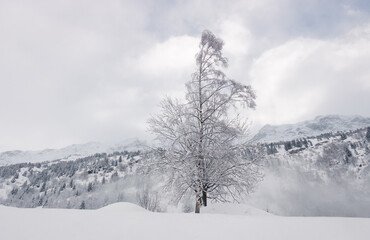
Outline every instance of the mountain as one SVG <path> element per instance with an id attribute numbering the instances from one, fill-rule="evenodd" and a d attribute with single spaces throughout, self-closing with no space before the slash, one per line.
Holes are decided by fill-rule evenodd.
<path id="1" fill-rule="evenodd" d="M 21 150 L 8 151 L 0 153 L 0 166 L 3 165 L 13 164 L 25 162 L 30 162 L 34 163 L 38 162 L 58 160 L 73 160 L 84 157 L 92 155 L 96 153 L 109 153 L 127 151 L 134 151 L 145 148 L 145 143 L 137 139 L 129 139 L 119 143 L 111 144 L 107 144 L 96 142 L 91 142 L 83 144 L 75 144 L 59 149 L 47 149 L 39 151 L 19 151 Z"/>
<path id="2" fill-rule="evenodd" d="M 244 201 L 269 213 L 288 216 L 331 216 L 354 217 L 370 217 L 370 191 L 368 186 L 370 181 L 370 127 L 359 128 L 355 130 L 341 131 L 344 127 L 355 128 L 362 124 L 366 125 L 367 120 L 361 117 L 321 116 L 310 122 L 299 123 L 302 129 L 314 129 L 314 136 L 299 135 L 293 140 L 280 140 L 273 142 L 250 145 L 251 149 L 245 154 L 263 151 L 258 165 L 264 173 L 264 178 Z M 114 152 L 94 154 L 68 162 L 66 158 L 51 162 L 23 163 L 0 166 L 0 204 L 19 207 L 70 208 L 99 208 L 112 203 L 123 201 L 135 203 L 153 211 L 162 211 L 171 210 L 171 200 L 176 195 L 168 189 L 159 188 L 170 173 L 151 171 L 156 166 L 153 161 L 153 153 L 149 148 L 142 151 L 113 151 L 118 149 L 142 147 L 139 140 L 111 146 L 92 143 L 83 146 L 73 145 L 66 148 L 73 152 L 89 152 L 103 151 L 104 147 Z M 194 208 L 193 197 L 186 196 L 177 208 L 190 213 Z M 38 151 L 39 156 L 57 151 L 55 150 Z M 25 152 L 16 151 L 7 158 L 19 156 Z M 330 132 L 322 132 L 327 128 Z"/>
<path id="3" fill-rule="evenodd" d="M 262 163 L 265 177 L 251 197 L 253 205 L 278 215 L 299 216 L 334 216 L 357 217 L 370 217 L 370 193 L 368 185 L 370 181 L 370 126 L 362 129 L 331 133 L 324 133 L 320 135 L 288 141 L 280 141 L 273 143 L 258 144 L 265 147 L 265 155 Z"/>
<path id="4" fill-rule="evenodd" d="M 272 125 L 266 125 L 260 129 L 260 131 L 253 137 L 253 141 L 258 142 L 274 142 L 291 140 L 311 136 L 316 136 L 324 133 L 353 130 L 370 126 L 370 118 L 368 118 L 356 115 L 354 116 L 332 115 L 327 115 L 323 116 L 318 116 L 313 120 L 306 121 L 293 124 L 287 124 L 274 126 Z"/>
<path id="5" fill-rule="evenodd" d="M 273 214 L 291 216 L 327 216 L 370 217 L 370 193 L 368 185 L 370 181 L 370 128 L 363 128 L 358 130 L 325 134 L 289 141 L 279 141 L 275 143 L 256 144 L 256 148 L 264 152 L 263 157 L 259 163 L 264 172 L 264 178 L 246 200 L 252 205 Z M 146 151 L 102 153 L 71 161 L 59 161 L 36 163 L 23 163 L 4 166 L 0 167 L 0 204 L 17 207 L 72 208 L 99 208 L 112 203 L 123 201 L 135 203 L 153 211 L 165 211 L 172 208 L 169 201 L 175 196 L 171 190 L 160 188 L 169 173 L 150 171 L 154 165 L 152 161 L 153 156 L 150 151 Z M 194 210 L 193 197 L 185 197 L 177 208 L 185 212 L 190 212 Z"/>
<path id="6" fill-rule="evenodd" d="M 99 153 L 72 161 L 63 161 L 59 160 L 50 162 L 26 163 L 22 163 L 4 166 L 0 166 L 0 204 L 21 207 L 36 207 L 41 206 L 55 208 L 99 208 L 111 203 L 119 201 L 125 201 L 138 203 L 139 191 L 143 191 L 144 186 L 145 176 L 141 175 L 142 170 L 137 170 L 140 166 L 140 162 L 146 157 L 140 155 L 140 151 L 131 152 L 127 151 L 110 153 Z"/>

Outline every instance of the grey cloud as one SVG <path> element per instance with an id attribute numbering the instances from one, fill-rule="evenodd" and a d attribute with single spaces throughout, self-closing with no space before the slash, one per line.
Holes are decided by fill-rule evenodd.
<path id="1" fill-rule="evenodd" d="M 260 122 L 277 124 L 294 122 L 306 119 L 311 119 L 317 115 L 328 114 L 359 114 L 370 117 L 370 111 L 367 103 L 370 102 L 370 85 L 368 80 L 370 76 L 367 64 L 370 60 L 370 44 L 369 25 L 365 25 L 349 33 L 331 40 L 323 40 L 304 38 L 298 38 L 278 47 L 265 52 L 255 63 L 251 72 L 252 82 L 260 92 L 260 98 L 256 100 L 259 107 L 255 116 Z"/>

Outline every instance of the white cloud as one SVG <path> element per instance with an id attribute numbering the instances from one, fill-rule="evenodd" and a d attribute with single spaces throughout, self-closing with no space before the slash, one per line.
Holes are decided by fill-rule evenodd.
<path id="1" fill-rule="evenodd" d="M 254 123 L 272 123 L 289 122 L 304 118 L 310 118 L 314 113 L 348 112 L 369 115 L 366 105 L 358 103 L 368 101 L 370 83 L 366 69 L 369 61 L 367 29 L 358 26 L 370 22 L 368 6 L 344 0 L 342 5 L 335 0 L 321 1 L 272 0 L 226 1 L 219 0 L 192 1 L 128 1 L 124 0 L 100 1 L 0 1 L 0 149 L 36 149 L 48 147 L 61 147 L 68 144 L 97 140 L 116 140 L 135 137 L 146 137 L 145 122 L 149 114 L 157 112 L 161 97 L 167 95 L 183 97 L 186 83 L 194 69 L 194 55 L 198 49 L 198 41 L 202 30 L 209 29 L 225 41 L 224 55 L 230 59 L 228 76 L 244 83 L 252 83 L 257 90 L 259 104 Z M 356 83 L 349 86 L 345 84 L 348 79 Z M 350 34 L 340 36 L 350 30 Z"/>
<path id="2" fill-rule="evenodd" d="M 319 114 L 335 113 L 340 114 L 354 114 L 359 113 L 370 116 L 370 110 L 367 104 L 370 100 L 369 88 L 370 70 L 368 66 L 370 59 L 370 44 L 369 25 L 354 30 L 343 36 L 332 39 L 323 40 L 304 38 L 297 38 L 266 52 L 254 62 L 250 75 L 258 96 L 257 102 L 258 108 L 254 115 L 255 121 L 263 123 L 278 124 L 289 123 L 312 118 Z"/>
<path id="3" fill-rule="evenodd" d="M 250 31 L 243 25 L 242 20 L 237 17 L 233 17 L 223 21 L 220 27 L 220 35 L 226 44 L 224 50 L 226 55 L 231 55 L 234 57 L 242 56 L 245 57 L 248 52 L 253 44 L 253 39 Z"/>
<path id="4" fill-rule="evenodd" d="M 159 43 L 155 45 L 136 60 L 134 61 L 139 71 L 147 75 L 154 77 L 171 75 L 173 78 L 177 78 L 181 73 L 185 72 L 189 72 L 193 67 L 195 54 L 196 54 L 197 48 L 199 42 L 198 38 L 187 36 L 177 36 L 175 37 L 171 37 L 163 42 Z"/>

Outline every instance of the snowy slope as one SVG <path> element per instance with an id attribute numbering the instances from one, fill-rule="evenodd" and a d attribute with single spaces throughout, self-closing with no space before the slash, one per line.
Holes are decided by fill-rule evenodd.
<path id="1" fill-rule="evenodd" d="M 84 144 L 76 144 L 72 145 L 59 149 L 47 149 L 39 151 L 21 151 L 17 150 L 13 151 L 8 151 L 0 153 L 0 166 L 3 165 L 13 164 L 26 162 L 30 162 L 34 163 L 37 162 L 50 161 L 59 159 L 64 160 L 73 160 L 95 154 L 96 153 L 112 153 L 118 151 L 135 151 L 144 148 L 145 145 L 146 144 L 136 139 L 129 139 L 120 143 L 112 144 L 107 144 L 96 142 L 92 142 Z"/>
<path id="2" fill-rule="evenodd" d="M 354 116 L 328 115 L 324 116 L 319 116 L 312 120 L 302 122 L 294 124 L 289 124 L 274 126 L 270 125 L 266 125 L 254 136 L 253 140 L 260 142 L 274 142 L 291 140 L 304 137 L 312 136 L 316 136 L 324 133 L 342 131 L 353 130 L 370 126 L 370 118 L 366 118 L 358 115 Z"/>
<path id="3" fill-rule="evenodd" d="M 370 218 L 344 218 L 284 217 L 270 216 L 210 214 L 184 214 L 156 213 L 148 212 L 134 205 L 125 203 L 119 203 L 97 210 L 38 209 L 22 209 L 0 206 L 0 225 L 1 239 L 14 240 L 22 239 L 55 240 L 79 240 L 128 239 L 133 240 L 138 239 L 185 240 L 194 239 L 211 240 L 224 239 L 243 240 L 247 239 L 302 240 L 323 239 L 328 240 L 369 239 L 370 233 Z"/>
<path id="4" fill-rule="evenodd" d="M 250 197 L 249 202 L 254 205 L 278 215 L 293 216 L 334 216 L 357 217 L 370 217 L 370 140 L 369 136 L 370 128 L 365 128 L 352 131 L 321 135 L 317 137 L 310 137 L 298 140 L 263 144 L 266 148 L 266 154 L 263 162 L 265 177 L 254 193 Z"/>
<path id="5" fill-rule="evenodd" d="M 36 163 L 24 163 L 0 167 L 0 204 L 18 207 L 38 207 L 40 206 L 50 208 L 80 208 L 83 201 L 86 208 L 90 209 L 92 208 L 96 209 L 118 201 L 134 202 L 137 203 L 137 192 L 144 189 L 146 185 L 146 177 L 140 174 L 139 170 L 141 161 L 147 159 L 138 152 L 117 152 L 110 154 L 103 153 L 72 161 L 59 161 Z"/>

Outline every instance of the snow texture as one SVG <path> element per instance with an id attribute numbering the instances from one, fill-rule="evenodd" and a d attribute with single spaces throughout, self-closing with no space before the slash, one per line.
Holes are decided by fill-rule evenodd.
<path id="1" fill-rule="evenodd" d="M 281 217 L 269 215 L 256 215 L 252 212 L 246 215 L 207 214 L 152 213 L 132 204 L 124 203 L 117 203 L 98 210 L 83 210 L 49 209 L 22 209 L 0 206 L 0 225 L 1 239 L 12 240 L 25 239 L 52 240 L 78 240 L 127 239 L 133 240 L 138 239 L 185 240 L 192 239 L 212 240 L 223 239 L 244 239 L 302 240 L 323 239 L 328 240 L 369 239 L 370 233 L 370 218 L 364 218 L 288 217 Z M 220 204 L 215 209 L 228 212 L 234 212 L 244 207 L 227 205 L 224 210 Z"/>

